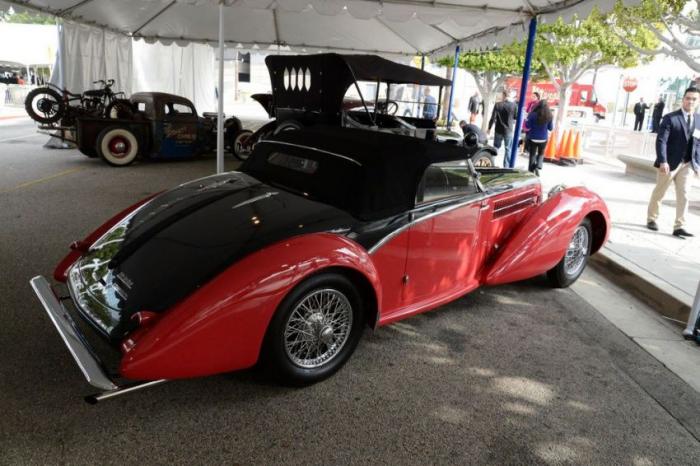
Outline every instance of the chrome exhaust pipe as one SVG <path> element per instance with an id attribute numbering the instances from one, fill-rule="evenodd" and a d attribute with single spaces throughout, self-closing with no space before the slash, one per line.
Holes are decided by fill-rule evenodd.
<path id="1" fill-rule="evenodd" d="M 87 396 L 84 398 L 87 403 L 92 404 L 96 404 L 101 401 L 146 388 L 161 384 L 168 381 L 167 379 L 161 379 L 159 380 L 130 384 L 118 387 L 118 388 Z"/>

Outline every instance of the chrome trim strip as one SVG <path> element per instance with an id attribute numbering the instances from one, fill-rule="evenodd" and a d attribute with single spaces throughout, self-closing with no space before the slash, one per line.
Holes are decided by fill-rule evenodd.
<path id="1" fill-rule="evenodd" d="M 375 252 L 390 240 L 412 226 L 441 214 L 446 213 L 472 203 L 482 201 L 490 196 L 484 193 L 480 193 L 461 202 L 447 206 L 441 209 L 437 206 L 435 211 L 421 217 L 413 220 L 391 232 L 368 250 L 369 255 Z M 422 206 L 411 211 L 413 215 L 416 211 L 427 210 L 434 206 L 427 205 L 429 206 Z"/>
<path id="2" fill-rule="evenodd" d="M 279 194 L 279 192 L 269 192 L 249 199 L 241 202 L 233 206 L 232 209 L 233 209 L 256 202 L 260 200 L 266 199 Z"/>
<path id="3" fill-rule="evenodd" d="M 100 401 L 118 396 L 146 388 L 161 384 L 168 381 L 168 379 L 160 379 L 158 380 L 142 382 L 121 386 L 114 390 L 111 390 L 85 397 L 85 401 L 91 404 L 95 404 Z"/>
<path id="4" fill-rule="evenodd" d="M 68 349 L 85 377 L 90 384 L 103 390 L 114 390 L 118 388 L 106 374 L 100 362 L 94 355 L 76 324 L 54 294 L 48 281 L 42 276 L 36 276 L 30 280 L 30 284 Z"/>
<path id="5" fill-rule="evenodd" d="M 359 162 L 349 157 L 345 156 L 332 152 L 308 146 L 301 145 L 282 141 L 272 140 L 261 140 L 257 144 L 263 143 L 284 145 L 292 147 L 300 148 L 314 151 L 330 155 L 347 160 L 359 166 L 363 165 Z"/>
<path id="6" fill-rule="evenodd" d="M 100 242 L 114 230 L 114 228 L 120 225 L 125 222 L 127 222 L 133 218 L 136 214 L 148 205 L 155 199 L 160 196 L 156 196 L 140 206 L 128 214 L 117 222 L 98 238 L 91 244 L 89 245 L 89 249 L 92 249 L 92 247 Z"/>
<path id="7" fill-rule="evenodd" d="M 511 209 L 511 208 L 519 206 L 526 203 L 535 203 L 537 199 L 537 198 L 536 194 L 531 197 L 527 198 L 515 203 L 506 205 L 497 209 L 494 209 L 494 214 L 498 213 L 504 210 Z"/>

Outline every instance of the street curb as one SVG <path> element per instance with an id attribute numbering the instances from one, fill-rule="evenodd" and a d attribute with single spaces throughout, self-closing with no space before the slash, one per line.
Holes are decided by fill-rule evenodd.
<path id="1" fill-rule="evenodd" d="M 608 248 L 604 247 L 590 258 L 591 265 L 613 282 L 631 292 L 638 298 L 643 301 L 659 314 L 684 326 L 688 319 L 692 305 L 692 297 L 688 298 L 687 294 L 681 292 L 671 287 L 662 288 L 663 283 L 660 279 L 644 269 L 636 265 Z"/>

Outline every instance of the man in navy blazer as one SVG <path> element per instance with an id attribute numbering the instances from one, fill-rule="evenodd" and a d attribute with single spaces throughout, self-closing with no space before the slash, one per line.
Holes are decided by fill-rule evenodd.
<path id="1" fill-rule="evenodd" d="M 700 101 L 700 89 L 691 87 L 685 90 L 681 109 L 667 114 L 663 118 L 659 127 L 656 142 L 656 159 L 654 166 L 658 168 L 656 185 L 652 193 L 648 208 L 647 226 L 650 230 L 657 231 L 658 227 L 656 220 L 658 218 L 661 202 L 667 190 L 673 181 L 676 191 L 676 215 L 673 232 L 674 237 L 682 238 L 695 236 L 684 229 L 688 205 L 687 193 L 690 185 L 691 173 L 696 175 L 700 169 L 700 114 L 695 112 Z"/>

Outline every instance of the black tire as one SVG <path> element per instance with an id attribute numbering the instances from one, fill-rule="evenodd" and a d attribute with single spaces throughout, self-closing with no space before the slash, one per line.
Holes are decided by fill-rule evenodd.
<path id="1" fill-rule="evenodd" d="M 558 288 L 566 288 L 575 282 L 584 271 L 589 258 L 593 239 L 590 219 L 585 218 L 577 227 L 563 258 L 556 266 L 547 272 L 548 279 L 553 287 Z M 583 255 L 580 258 L 581 262 L 579 266 L 573 267 L 567 261 L 570 252 L 575 251 Z M 580 246 L 574 249 L 574 243 L 576 236 L 580 231 L 585 237 Z"/>
<path id="2" fill-rule="evenodd" d="M 106 107 L 104 116 L 109 119 L 133 119 L 135 113 L 135 109 L 130 101 L 125 99 L 115 99 Z"/>
<path id="3" fill-rule="evenodd" d="M 493 155 L 488 152 L 484 151 L 479 151 L 471 157 L 472 162 L 475 167 L 495 167 Z"/>
<path id="4" fill-rule="evenodd" d="M 250 138 L 254 133 L 250 130 L 242 130 L 235 133 L 232 138 L 230 145 L 231 151 L 235 157 L 239 160 L 244 161 L 248 159 L 252 151 L 252 147 L 245 144 L 247 138 Z"/>
<path id="5" fill-rule="evenodd" d="M 64 116 L 66 109 L 66 105 L 60 93 L 55 90 L 48 87 L 41 87 L 30 91 L 25 99 L 25 109 L 27 113 L 33 120 L 43 124 L 52 124 L 58 122 Z"/>
<path id="6" fill-rule="evenodd" d="M 96 144 L 96 153 L 107 163 L 112 166 L 119 167 L 130 165 L 135 160 L 139 153 L 139 144 L 138 139 L 133 132 L 126 128 L 118 126 L 113 126 L 103 129 L 98 136 Z"/>
<path id="7" fill-rule="evenodd" d="M 275 135 L 288 131 L 294 131 L 302 129 L 304 126 L 296 120 L 289 120 L 280 123 L 275 129 L 273 133 Z"/>
<path id="8" fill-rule="evenodd" d="M 278 308 L 267 330 L 261 357 L 262 367 L 276 380 L 286 385 L 299 386 L 312 384 L 328 378 L 343 366 L 354 352 L 361 337 L 365 323 L 365 315 L 363 303 L 359 292 L 348 278 L 338 273 L 322 273 L 306 280 L 293 289 L 284 299 Z M 336 334 L 342 330 L 333 326 L 328 332 L 329 325 L 319 317 L 327 307 L 323 305 L 310 311 L 301 308 L 301 303 L 313 301 L 318 296 L 334 296 L 339 306 L 352 316 L 345 333 Z M 322 351 L 325 347 L 325 352 L 316 358 L 295 360 L 295 355 L 302 354 L 307 343 L 311 351 Z M 310 339 L 303 342 L 292 338 L 302 335 L 309 335 Z M 338 338 L 333 345 L 328 345 L 322 338 Z M 289 325 L 290 321 L 295 321 L 304 328 Z M 347 312 L 346 303 L 352 308 Z M 329 359 L 319 362 L 326 355 Z M 310 348 L 317 344 L 316 349 Z"/>

